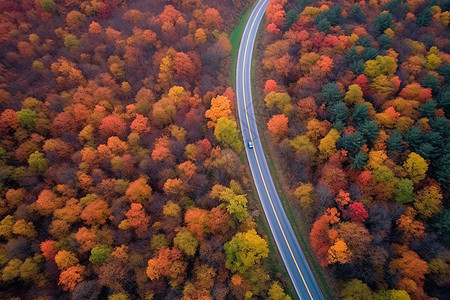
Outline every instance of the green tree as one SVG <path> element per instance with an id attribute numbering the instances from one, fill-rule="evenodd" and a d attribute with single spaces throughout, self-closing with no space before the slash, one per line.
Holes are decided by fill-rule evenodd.
<path id="1" fill-rule="evenodd" d="M 400 179 L 395 186 L 394 191 L 395 200 L 400 203 L 405 204 L 411 203 L 414 199 L 414 194 L 413 189 L 414 191 L 414 185 L 412 181 L 408 179 Z"/>
<path id="2" fill-rule="evenodd" d="M 357 5 L 353 6 L 350 12 L 351 19 L 352 17 L 356 22 L 360 23 L 364 23 L 365 21 L 365 17 L 362 11 L 361 6 L 360 4 L 355 4 Z"/>
<path id="3" fill-rule="evenodd" d="M 26 258 L 22 265 L 21 265 L 19 270 L 20 274 L 19 275 L 21 279 L 27 282 L 33 281 L 38 276 L 40 269 L 38 263 L 34 260 L 36 259 L 32 258 L 28 257 L 29 258 Z"/>
<path id="4" fill-rule="evenodd" d="M 376 294 L 375 295 L 375 300 L 411 300 L 411 299 L 407 292 L 403 290 L 388 290 L 386 291 L 382 291 Z"/>
<path id="5" fill-rule="evenodd" d="M 368 140 L 373 142 L 378 136 L 379 132 L 380 131 L 378 126 L 374 121 L 369 119 L 370 120 L 366 120 L 359 128 L 359 129 L 365 138 L 369 139 Z"/>
<path id="6" fill-rule="evenodd" d="M 284 24 L 287 28 L 290 28 L 292 24 L 294 24 L 297 20 L 299 16 L 299 14 L 297 10 L 295 9 L 290 9 L 286 14 Z"/>
<path id="7" fill-rule="evenodd" d="M 443 210 L 443 211 L 439 213 L 434 217 L 433 228 L 434 228 L 436 232 L 447 247 L 450 246 L 450 210 L 446 209 Z"/>
<path id="8" fill-rule="evenodd" d="M 217 122 L 214 132 L 215 136 L 219 142 L 222 142 L 226 146 L 228 146 L 236 150 L 238 153 L 242 151 L 242 143 L 239 136 L 239 131 L 237 127 L 236 121 L 225 118 L 220 118 Z"/>
<path id="9" fill-rule="evenodd" d="M 198 245 L 198 241 L 194 234 L 193 234 L 185 228 L 183 227 L 176 235 L 174 239 L 174 245 L 181 250 L 186 254 L 190 256 L 194 256 L 196 252 Z"/>
<path id="10" fill-rule="evenodd" d="M 275 281 L 271 286 L 268 292 L 268 300 L 291 300 L 292 298 L 290 296 L 285 294 L 283 289 L 279 283 L 280 282 Z"/>
<path id="11" fill-rule="evenodd" d="M 364 170 L 363 169 L 366 164 L 367 164 L 368 158 L 366 154 L 362 151 L 360 150 L 352 159 L 351 167 L 354 169 Z"/>
<path id="12" fill-rule="evenodd" d="M 352 280 L 346 283 L 345 284 L 343 289 L 342 290 L 341 295 L 344 300 L 352 300 L 356 299 L 361 300 L 373 300 L 374 296 L 372 290 L 364 283 L 360 280 L 356 279 L 352 279 Z"/>
<path id="13" fill-rule="evenodd" d="M 65 36 L 64 40 L 64 44 L 69 50 L 74 47 L 77 47 L 79 44 L 79 42 L 76 36 L 72 34 L 69 34 Z"/>
<path id="14" fill-rule="evenodd" d="M 328 105 L 341 101 L 344 97 L 344 95 L 337 84 L 335 82 L 331 82 L 326 84 L 322 87 L 321 94 L 322 97 Z"/>
<path id="15" fill-rule="evenodd" d="M 317 27 L 318 29 L 319 30 L 326 33 L 329 31 L 329 27 L 331 26 L 331 22 L 326 18 L 322 18 L 318 23 Z"/>
<path id="16" fill-rule="evenodd" d="M 243 195 L 239 195 L 235 194 L 232 189 L 227 188 L 219 194 L 219 199 L 226 203 L 226 210 L 232 215 L 240 222 L 245 221 L 249 217 L 247 209 L 247 198 Z"/>
<path id="17" fill-rule="evenodd" d="M 306 135 L 299 135 L 292 140 L 288 143 L 299 153 L 303 153 L 308 154 L 312 156 L 313 155 L 317 152 L 316 148 L 310 140 L 310 138 Z"/>
<path id="18" fill-rule="evenodd" d="M 40 0 L 40 4 L 43 9 L 47 12 L 54 14 L 57 12 L 57 6 L 53 0 Z"/>
<path id="19" fill-rule="evenodd" d="M 30 109 L 26 108 L 27 109 L 21 109 L 21 110 L 17 112 L 17 117 L 22 127 L 29 130 L 33 130 L 35 127 L 37 116 L 36 112 Z"/>
<path id="20" fill-rule="evenodd" d="M 226 257 L 226 267 L 232 270 L 230 271 L 243 273 L 257 265 L 259 265 L 262 258 L 268 257 L 269 251 L 267 242 L 258 235 L 254 229 L 244 232 L 239 232 L 228 242 L 224 246 Z"/>
<path id="21" fill-rule="evenodd" d="M 436 101 L 432 100 L 426 102 L 419 107 L 419 111 L 421 115 L 421 117 L 430 118 L 434 117 L 437 106 Z"/>
<path id="22" fill-rule="evenodd" d="M 273 109 L 275 105 L 280 111 L 284 111 L 284 108 L 291 103 L 291 98 L 289 94 L 285 93 L 271 92 L 266 95 L 264 99 L 266 107 L 270 109 Z"/>
<path id="23" fill-rule="evenodd" d="M 356 124 L 361 124 L 367 119 L 369 112 L 369 108 L 367 104 L 368 103 L 359 103 L 355 105 L 353 115 L 353 119 Z"/>
<path id="24" fill-rule="evenodd" d="M 429 73 L 421 83 L 421 86 L 425 88 L 431 88 L 434 94 L 438 92 L 438 86 L 440 85 L 440 81 L 438 77 L 434 74 Z"/>
<path id="25" fill-rule="evenodd" d="M 94 264 L 99 265 L 103 264 L 110 255 L 112 251 L 111 247 L 110 247 L 106 245 L 98 245 L 100 246 L 96 246 L 91 250 L 91 254 L 89 258 L 89 261 Z"/>
<path id="26" fill-rule="evenodd" d="M 349 112 L 347 107 L 344 102 L 339 102 L 335 104 L 331 106 L 330 105 L 331 120 L 333 123 L 334 127 L 338 129 L 342 129 L 346 124 L 346 121 L 349 115 Z"/>
<path id="27" fill-rule="evenodd" d="M 29 166 L 32 171 L 38 174 L 44 174 L 48 167 L 48 162 L 43 153 L 42 153 L 38 151 L 33 152 L 35 153 L 30 154 L 28 161 Z"/>
<path id="28" fill-rule="evenodd" d="M 8 155 L 6 150 L 2 147 L 0 147 L 0 166 L 3 166 L 6 162 L 8 158 Z"/>
<path id="29" fill-rule="evenodd" d="M 382 34 L 386 29 L 391 28 L 392 28 L 392 24 L 393 18 L 392 14 L 388 12 L 382 12 L 375 20 L 373 24 L 378 34 Z"/>
<path id="30" fill-rule="evenodd" d="M 430 24 L 432 17 L 432 15 L 430 7 L 425 7 L 419 14 L 416 20 L 416 24 L 421 27 L 426 26 L 427 26 Z"/>
<path id="31" fill-rule="evenodd" d="M 397 64 L 394 58 L 393 58 L 389 56 L 382 56 L 378 55 L 374 60 L 369 60 L 365 62 L 365 67 L 364 74 L 372 79 L 377 77 L 381 75 L 384 75 L 390 78 L 393 76 L 397 69 Z"/>

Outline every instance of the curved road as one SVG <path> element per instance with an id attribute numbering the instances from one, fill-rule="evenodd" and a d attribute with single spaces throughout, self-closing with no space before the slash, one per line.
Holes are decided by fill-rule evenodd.
<path id="1" fill-rule="evenodd" d="M 253 102 L 251 91 L 251 63 L 254 45 L 258 29 L 269 0 L 260 0 L 254 9 L 247 23 L 242 37 L 238 56 L 236 80 L 236 87 L 238 107 L 240 123 L 246 151 L 254 181 L 267 219 L 276 243 L 297 293 L 301 300 L 318 299 L 324 299 L 322 294 L 301 249 L 286 215 L 276 190 L 267 164 L 261 143 L 254 114 Z M 251 150 L 247 144 L 251 141 L 254 147 Z"/>

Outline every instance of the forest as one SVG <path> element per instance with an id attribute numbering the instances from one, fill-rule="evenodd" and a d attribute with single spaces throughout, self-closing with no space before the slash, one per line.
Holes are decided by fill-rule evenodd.
<path id="1" fill-rule="evenodd" d="M 26 299 L 101 299 L 116 300 L 139 299 L 291 299 L 284 291 L 286 281 L 270 263 L 268 237 L 256 220 L 260 214 L 256 206 L 251 204 L 251 181 L 241 156 L 243 148 L 235 116 L 235 97 L 229 78 L 231 48 L 229 35 L 251 4 L 249 0 L 151 0 L 2 0 L 0 8 L 0 298 L 13 300 Z"/>
<path id="2" fill-rule="evenodd" d="M 450 32 L 450 1 L 426 0 L 374 0 L 358 1 L 272 0 L 268 5 L 265 24 L 260 34 L 256 75 L 259 92 L 259 108 L 274 161 L 279 162 L 278 173 L 287 183 L 284 189 L 299 226 L 304 226 L 309 234 L 310 248 L 330 280 L 330 285 L 342 299 L 447 299 L 450 294 Z"/>

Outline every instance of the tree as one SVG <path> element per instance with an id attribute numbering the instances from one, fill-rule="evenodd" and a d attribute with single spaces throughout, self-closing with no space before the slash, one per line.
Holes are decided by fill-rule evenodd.
<path id="1" fill-rule="evenodd" d="M 182 228 L 176 235 L 174 239 L 174 245 L 181 250 L 187 255 L 190 256 L 194 256 L 197 250 L 198 245 L 198 241 L 194 234 L 193 234 L 185 228 Z"/>
<path id="2" fill-rule="evenodd" d="M 407 250 L 402 254 L 400 258 L 395 259 L 391 261 L 389 265 L 392 273 L 399 273 L 402 277 L 413 281 L 416 285 L 416 289 L 422 287 L 425 276 L 429 271 L 427 263 L 419 257 L 417 253 L 411 250 Z M 415 289 L 411 291 L 411 292 L 415 292 Z"/>
<path id="3" fill-rule="evenodd" d="M 280 285 L 279 282 L 275 281 L 271 286 L 268 292 L 269 298 L 267 299 L 272 300 L 291 300 L 292 298 L 284 293 L 283 289 Z"/>
<path id="4" fill-rule="evenodd" d="M 345 243 L 351 253 L 348 257 L 349 261 L 351 260 L 356 263 L 362 261 L 366 258 L 368 250 L 370 250 L 372 239 L 372 237 L 368 230 L 362 223 L 356 222 L 343 222 L 339 224 L 338 235 Z"/>
<path id="5" fill-rule="evenodd" d="M 220 200 L 224 201 L 226 204 L 226 208 L 227 212 L 236 218 L 239 222 L 243 222 L 249 217 L 247 209 L 247 198 L 243 195 L 237 195 L 233 190 L 229 188 L 225 188 L 219 195 Z"/>
<path id="6" fill-rule="evenodd" d="M 232 115 L 231 108 L 231 103 L 229 99 L 227 97 L 223 96 L 217 96 L 211 100 L 211 105 L 210 109 L 205 112 L 205 117 L 206 117 L 212 120 L 207 123 L 209 128 L 211 128 L 215 126 L 219 118 L 228 118 Z"/>
<path id="7" fill-rule="evenodd" d="M 98 199 L 86 205 L 81 213 L 81 217 L 87 225 L 101 225 L 106 223 L 106 220 L 111 216 L 111 211 L 108 204 L 104 200 Z"/>
<path id="8" fill-rule="evenodd" d="M 57 11 L 57 6 L 53 0 L 40 0 L 40 4 L 43 9 L 47 12 L 53 14 L 55 14 Z"/>
<path id="9" fill-rule="evenodd" d="M 48 161 L 44 156 L 44 154 L 38 151 L 36 151 L 30 155 L 28 161 L 29 166 L 31 170 L 37 174 L 44 174 L 45 172 L 48 168 Z"/>
<path id="10" fill-rule="evenodd" d="M 36 112 L 30 109 L 26 108 L 24 108 L 17 112 L 17 118 L 24 129 L 33 130 L 34 130 L 36 123 L 37 119 L 37 115 Z"/>
<path id="11" fill-rule="evenodd" d="M 79 261 L 75 254 L 69 251 L 63 250 L 59 250 L 55 256 L 55 261 L 57 265 L 60 270 L 64 270 L 76 265 L 80 262 Z"/>
<path id="12" fill-rule="evenodd" d="M 309 156 L 313 157 L 316 153 L 317 149 L 316 148 L 307 135 L 300 135 L 289 141 L 289 143 L 298 153 L 311 155 Z"/>
<path id="13" fill-rule="evenodd" d="M 62 198 L 58 198 L 54 192 L 50 190 L 42 190 L 37 199 L 35 203 L 36 203 L 36 207 L 39 213 L 44 216 L 48 216 L 52 214 L 55 210 L 62 207 L 64 203 Z"/>
<path id="14" fill-rule="evenodd" d="M 374 23 L 373 23 L 378 34 L 380 34 L 384 32 L 387 29 L 392 27 L 392 22 L 393 18 L 392 14 L 386 11 L 384 11 L 375 19 Z"/>
<path id="15" fill-rule="evenodd" d="M 123 137 L 125 133 L 126 129 L 126 125 L 122 118 L 117 115 L 109 115 L 102 119 L 100 124 L 98 128 L 100 133 L 104 138 L 108 138 L 112 136 L 114 136 Z"/>
<path id="16" fill-rule="evenodd" d="M 21 219 L 16 221 L 12 228 L 12 231 L 14 234 L 21 235 L 25 236 L 31 239 L 33 239 L 36 237 L 37 233 L 35 229 L 34 224 L 31 222 L 27 222 L 23 219 Z"/>
<path id="17" fill-rule="evenodd" d="M 414 194 L 413 189 L 414 191 L 414 185 L 412 181 L 408 179 L 400 179 L 396 184 L 394 190 L 395 200 L 400 203 L 405 204 L 411 203 L 413 200 Z"/>
<path id="18" fill-rule="evenodd" d="M 298 198 L 302 207 L 303 208 L 309 208 L 314 201 L 313 198 L 314 186 L 310 183 L 300 183 L 298 187 L 296 188 L 294 192 L 294 196 Z"/>
<path id="19" fill-rule="evenodd" d="M 186 225 L 187 229 L 195 235 L 199 241 L 203 241 L 206 234 L 210 232 L 210 220 L 209 211 L 198 208 L 191 208 L 186 211 L 184 218 Z"/>
<path id="20" fill-rule="evenodd" d="M 355 201 L 349 205 L 350 213 L 350 218 L 352 222 L 357 222 L 364 223 L 368 216 L 369 216 L 363 204 L 359 202 Z"/>
<path id="21" fill-rule="evenodd" d="M 351 251 L 347 248 L 346 242 L 340 239 L 337 239 L 333 245 L 328 249 L 328 264 L 332 264 L 337 263 L 344 264 L 348 262 L 351 255 Z"/>
<path id="22" fill-rule="evenodd" d="M 369 60 L 365 62 L 365 67 L 364 74 L 369 77 L 373 79 L 381 75 L 387 76 L 389 79 L 393 76 L 397 69 L 397 65 L 396 61 L 393 57 L 387 56 L 382 56 L 378 55 L 375 60 Z"/>
<path id="23" fill-rule="evenodd" d="M 223 143 L 225 146 L 229 146 L 235 150 L 239 153 L 242 149 L 242 143 L 239 136 L 239 129 L 238 131 L 236 121 L 225 118 L 219 118 L 215 127 L 214 134 L 218 141 Z"/>
<path id="24" fill-rule="evenodd" d="M 165 126 L 171 123 L 174 119 L 177 111 L 175 106 L 173 100 L 167 97 L 163 97 L 162 99 L 157 102 L 153 105 L 152 116 L 159 126 Z"/>
<path id="25" fill-rule="evenodd" d="M 407 214 L 402 214 L 398 220 L 397 219 L 396 224 L 398 228 L 402 233 L 403 231 L 403 237 L 407 244 L 408 243 L 409 243 L 412 238 L 416 239 L 423 238 L 425 230 L 424 225 L 421 221 L 414 220 L 415 211 L 412 216 L 408 215 L 409 211 L 413 210 L 412 209 L 408 209 L 406 213 Z"/>
<path id="26" fill-rule="evenodd" d="M 110 246 L 104 245 L 99 245 L 92 248 L 91 253 L 89 257 L 89 261 L 94 264 L 97 265 L 102 265 L 108 258 L 111 254 L 112 250 Z"/>
<path id="27" fill-rule="evenodd" d="M 364 283 L 360 280 L 356 279 L 352 279 L 351 281 L 346 282 L 344 287 L 341 292 L 341 295 L 344 300 L 351 300 L 355 299 L 366 300 L 374 300 L 374 298 L 372 290 Z"/>
<path id="28" fill-rule="evenodd" d="M 348 90 L 345 95 L 344 99 L 347 105 L 351 105 L 359 103 L 363 101 L 363 93 L 361 88 L 358 84 L 354 84 L 349 86 Z"/>
<path id="29" fill-rule="evenodd" d="M 273 115 L 272 118 L 267 122 L 267 126 L 270 132 L 276 136 L 277 138 L 281 138 L 287 134 L 288 130 L 288 117 L 287 117 L 283 114 Z"/>
<path id="30" fill-rule="evenodd" d="M 310 235 L 311 244 L 317 257 L 318 257 L 319 261 L 322 266 L 327 266 L 327 260 L 328 250 L 331 246 L 331 242 L 328 234 L 329 230 L 329 223 L 324 215 L 314 222 L 311 230 Z"/>
<path id="31" fill-rule="evenodd" d="M 421 156 L 414 152 L 413 152 L 409 154 L 407 159 L 403 165 L 403 166 L 408 173 L 408 174 L 410 178 L 414 183 L 418 183 L 420 181 L 425 178 L 426 173 L 428 169 L 428 165 L 427 163 Z"/>
<path id="32" fill-rule="evenodd" d="M 147 133 L 150 131 L 151 127 L 149 126 L 149 122 L 148 118 L 142 115 L 138 114 L 136 114 L 136 118 L 133 121 L 130 126 L 130 129 L 134 132 L 141 134 L 142 133 Z"/>
<path id="33" fill-rule="evenodd" d="M 182 256 L 181 252 L 176 248 L 168 249 L 170 248 L 160 248 L 157 256 L 153 258 L 148 261 L 148 265 L 146 271 L 147 276 L 152 280 L 156 280 L 163 276 L 168 278 L 171 286 L 175 287 L 182 283 L 184 279 L 186 271 L 187 263 L 181 260 Z"/>
<path id="34" fill-rule="evenodd" d="M 140 237 L 148 230 L 148 226 L 150 222 L 150 216 L 147 216 L 147 215 L 143 207 L 140 203 L 131 203 L 131 207 L 130 208 L 125 215 L 126 215 L 127 219 L 126 219 L 131 227 L 134 228 L 136 233 L 138 237 Z"/>
<path id="35" fill-rule="evenodd" d="M 417 19 L 416 20 L 416 24 L 421 27 L 426 26 L 427 26 L 430 24 L 432 17 L 432 15 L 430 7 L 425 7 L 418 15 Z"/>
<path id="36" fill-rule="evenodd" d="M 9 281 L 19 277 L 20 273 L 20 268 L 23 262 L 19 259 L 15 258 L 13 259 L 9 260 L 7 265 L 3 268 L 1 277 L 2 281 Z"/>
<path id="37" fill-rule="evenodd" d="M 45 259 L 48 260 L 54 259 L 55 255 L 56 255 L 57 251 L 55 247 L 56 242 L 52 240 L 45 240 L 47 241 L 44 241 L 40 244 L 40 248 Z"/>
<path id="38" fill-rule="evenodd" d="M 270 109 L 271 110 L 275 107 L 277 107 L 280 111 L 284 111 L 285 107 L 289 104 L 291 103 L 291 98 L 289 94 L 287 93 L 270 92 L 265 96 L 264 100 L 266 107 Z"/>
<path id="39" fill-rule="evenodd" d="M 71 267 L 66 270 L 62 271 L 59 278 L 59 285 L 61 285 L 63 290 L 70 291 L 72 292 L 77 284 L 83 281 L 84 277 L 83 275 L 84 271 L 84 267 L 80 265 L 76 265 Z"/>
<path id="40" fill-rule="evenodd" d="M 252 267 L 259 264 L 261 259 L 268 257 L 269 250 L 267 242 L 258 235 L 254 229 L 244 232 L 237 233 L 229 242 L 225 243 L 224 248 L 226 256 L 226 266 L 233 272 L 238 272 L 243 273 Z"/>
<path id="41" fill-rule="evenodd" d="M 152 189 L 147 183 L 147 180 L 142 177 L 132 182 L 128 187 L 125 193 L 127 199 L 131 202 L 145 203 L 149 201 L 151 197 Z"/>
<path id="42" fill-rule="evenodd" d="M 214 8 L 207 8 L 204 13 L 204 21 L 203 23 L 206 29 L 213 30 L 215 29 L 220 30 L 222 27 L 223 21 L 221 16 L 218 10 Z"/>
<path id="43" fill-rule="evenodd" d="M 431 185 L 433 186 L 426 186 L 421 190 L 417 194 L 414 200 L 414 206 L 420 216 L 426 219 L 430 218 L 435 214 L 441 211 L 442 207 L 442 201 L 443 197 L 438 186 Z"/>
<path id="44" fill-rule="evenodd" d="M 322 87 L 321 94 L 322 98 L 323 98 L 325 103 L 329 105 L 336 103 L 343 100 L 344 96 L 344 95 L 338 85 L 334 82 L 331 82 L 326 84 Z"/>

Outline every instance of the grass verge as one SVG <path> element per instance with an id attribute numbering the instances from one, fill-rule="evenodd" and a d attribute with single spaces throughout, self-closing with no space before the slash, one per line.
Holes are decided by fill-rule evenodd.
<path id="1" fill-rule="evenodd" d="M 242 17 L 240 22 L 237 26 L 231 33 L 229 37 L 230 43 L 232 47 L 229 80 L 233 90 L 235 90 L 236 68 L 237 62 L 237 58 L 239 50 L 241 40 L 245 26 L 252 11 L 257 2 L 256 0 L 247 10 Z"/>

